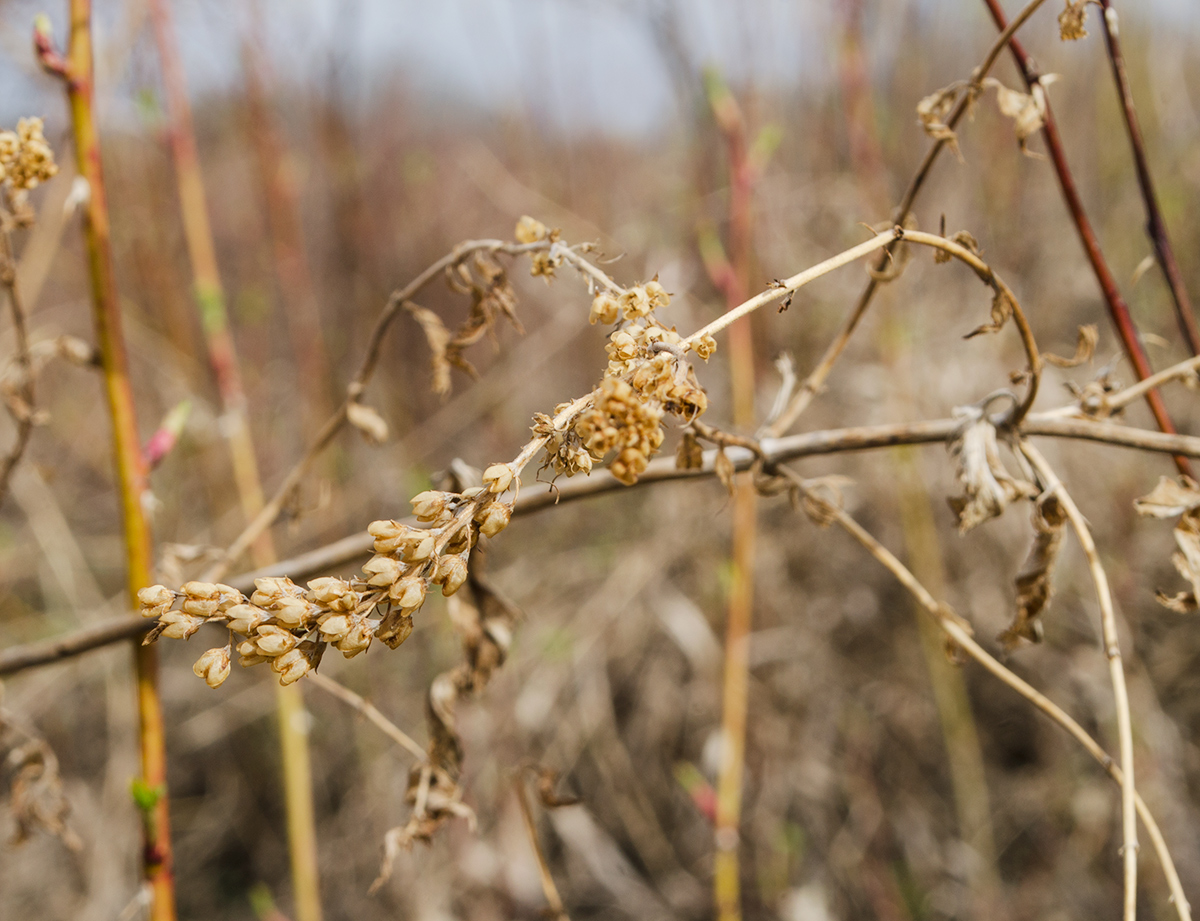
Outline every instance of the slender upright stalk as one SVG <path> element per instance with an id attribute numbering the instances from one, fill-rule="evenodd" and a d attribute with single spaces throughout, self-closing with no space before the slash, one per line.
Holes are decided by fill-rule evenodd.
<path id="1" fill-rule="evenodd" d="M 225 417 L 230 421 L 229 448 L 240 503 L 247 522 L 256 518 L 265 502 L 248 419 L 238 356 L 230 330 L 225 298 L 216 257 L 186 86 L 167 0 L 151 0 L 150 7 L 167 96 L 171 147 L 175 163 L 182 216 L 193 275 L 195 291 L 211 365 L 216 378 Z M 277 706 L 293 891 L 297 921 L 320 921 L 319 869 L 305 709 L 299 685 L 277 688 Z M 255 567 L 268 566 L 277 559 L 270 532 L 264 530 L 250 547 Z"/>
<path id="2" fill-rule="evenodd" d="M 714 894 L 719 921 L 739 921 L 741 914 L 739 840 L 744 764 L 749 675 L 748 648 L 753 609 L 757 495 L 751 478 L 740 477 L 733 490 L 731 573 L 728 596 L 722 712 L 722 752 L 718 775 L 715 831 Z M 750 158 L 744 118 L 735 97 L 717 75 L 708 75 L 708 97 L 718 127 L 725 141 L 730 181 L 728 260 L 715 258 L 713 245 L 705 262 L 714 281 L 722 289 L 729 309 L 745 300 L 749 287 L 753 187 L 758 170 Z M 753 432 L 755 383 L 752 331 L 750 323 L 736 323 L 729 330 L 730 368 L 734 425 L 739 431 Z"/>
<path id="3" fill-rule="evenodd" d="M 88 182 L 89 194 L 82 215 L 92 292 L 93 314 L 108 406 L 113 425 L 113 452 L 123 519 L 129 597 L 152 582 L 152 537 L 145 511 L 149 489 L 147 472 L 140 446 L 113 261 L 98 130 L 94 112 L 94 82 L 90 0 L 71 0 L 68 48 L 65 58 L 55 50 L 46 22 L 40 19 L 35 31 L 35 48 L 44 67 L 64 80 L 69 101 L 78 173 Z M 151 918 L 155 921 L 174 921 L 175 904 L 169 819 L 164 728 L 158 684 L 157 648 L 134 641 L 142 774 L 139 803 L 144 812 L 142 866 L 145 879 L 151 890 Z"/>
<path id="4" fill-rule="evenodd" d="M 1128 307 L 1107 264 L 1097 237 L 1088 219 L 1073 178 L 1050 105 L 1047 99 L 1043 125 L 1043 135 L 1064 199 L 1103 294 L 1110 316 L 1139 380 L 1149 377 L 1153 372 Z M 1012 37 L 1008 46 L 1027 86 L 1030 90 L 1041 77 L 1020 42 Z M 1158 391 L 1148 391 L 1146 399 L 1161 431 L 1170 435 L 1177 432 Z M 1007 22 L 999 0 L 984 0 L 998 28 L 1007 29 Z M 1191 465 L 1185 457 L 1176 455 L 1175 463 L 1181 473 L 1191 476 Z"/>
<path id="5" fill-rule="evenodd" d="M 1104 15 L 1106 45 L 1122 107 L 1123 114 L 1132 149 L 1139 185 L 1147 215 L 1146 231 L 1152 242 L 1157 259 L 1166 279 L 1175 307 L 1179 326 L 1193 356 L 1200 355 L 1200 332 L 1189 296 L 1170 241 L 1166 225 L 1159 207 L 1148 165 L 1143 138 L 1140 130 L 1119 38 L 1118 14 L 1111 0 L 1100 0 Z"/>

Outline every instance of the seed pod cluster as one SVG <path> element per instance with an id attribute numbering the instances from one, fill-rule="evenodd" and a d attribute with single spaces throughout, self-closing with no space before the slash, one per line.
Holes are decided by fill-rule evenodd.
<path id="1" fill-rule="evenodd" d="M 207 650 L 193 666 L 194 673 L 215 689 L 228 678 L 234 648 L 243 667 L 268 663 L 283 685 L 291 684 L 318 666 L 327 647 L 332 646 L 349 659 L 367 650 L 376 639 L 394 649 L 413 633 L 413 615 L 421 608 L 431 587 L 437 586 L 446 597 L 455 594 L 468 578 L 468 556 L 481 535 L 493 537 L 506 527 L 513 511 L 512 499 L 505 496 L 519 483 L 511 466 L 497 463 L 484 471 L 484 485 L 461 492 L 425 491 L 411 499 L 416 519 L 430 527 L 418 527 L 392 520 L 378 520 L 368 526 L 375 553 L 356 578 L 320 577 L 301 587 L 285 577 L 259 578 L 249 599 L 229 585 L 192 581 L 175 591 L 158 584 L 137 592 L 142 615 L 157 620 L 144 642 L 153 642 L 160 637 L 187 639 L 206 623 L 221 623 L 231 632 L 230 644 Z"/>
<path id="2" fill-rule="evenodd" d="M 548 417 L 538 416 L 533 433 L 548 437 L 549 461 L 558 473 L 590 472 L 594 462 L 616 453 L 608 468 L 615 478 L 627 485 L 634 484 L 664 440 L 663 417 L 670 413 L 691 421 L 707 409 L 707 397 L 685 355 L 686 347 L 680 334 L 658 322 L 653 311 L 668 305 L 671 297 L 657 280 L 629 288 L 617 295 L 602 291 L 593 301 L 589 317 L 590 323 L 621 323 L 608 337 L 608 366 L 589 409 L 581 413 L 570 433 L 555 432 Z M 711 355 L 715 345 L 709 336 L 695 347 L 703 359 Z"/>
<path id="3" fill-rule="evenodd" d="M 42 118 L 20 118 L 16 131 L 0 131 L 0 181 L 18 191 L 30 190 L 58 173 L 52 150 L 44 136 Z"/>

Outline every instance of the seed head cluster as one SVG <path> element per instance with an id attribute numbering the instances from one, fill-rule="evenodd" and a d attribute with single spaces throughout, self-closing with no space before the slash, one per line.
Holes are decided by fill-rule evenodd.
<path id="1" fill-rule="evenodd" d="M 193 666 L 194 673 L 215 689 L 229 677 L 234 649 L 242 667 L 268 663 L 283 685 L 291 684 L 318 666 L 327 647 L 334 647 L 348 659 L 361 654 L 377 639 L 394 650 L 412 634 L 414 617 L 435 585 L 446 597 L 455 594 L 468 578 L 468 557 L 481 536 L 493 537 L 506 527 L 512 515 L 513 498 L 504 496 L 519 483 L 509 464 L 495 464 L 484 470 L 483 485 L 460 492 L 424 491 L 411 500 L 418 526 L 392 520 L 377 520 L 368 527 L 375 553 L 356 578 L 321 577 L 301 588 L 285 577 L 259 578 L 249 599 L 228 584 L 189 581 L 177 591 L 158 584 L 137 592 L 142 616 L 158 619 L 144 642 L 154 642 L 160 637 L 187 639 L 207 623 L 221 623 L 231 632 L 228 645 L 207 650 Z"/>
<path id="2" fill-rule="evenodd" d="M 590 471 L 593 462 L 615 453 L 609 468 L 614 477 L 628 486 L 636 482 L 664 440 L 663 418 L 671 413 L 690 421 L 707 410 L 707 398 L 685 356 L 687 348 L 681 335 L 657 321 L 655 310 L 669 305 L 670 296 L 656 279 L 615 294 L 601 291 L 592 301 L 590 323 L 617 324 L 606 346 L 609 360 L 606 372 L 593 396 L 592 404 L 576 421 L 570 436 L 551 440 L 552 461 L 557 472 L 574 472 L 571 467 Z M 707 337 L 696 345 L 696 352 L 707 360 L 716 345 Z M 535 434 L 544 434 L 535 424 Z"/>
<path id="3" fill-rule="evenodd" d="M 8 130 L 0 131 L 0 182 L 18 191 L 30 190 L 58 173 L 52 149 L 43 134 L 43 122 L 39 117 L 20 118 L 16 131 Z"/>

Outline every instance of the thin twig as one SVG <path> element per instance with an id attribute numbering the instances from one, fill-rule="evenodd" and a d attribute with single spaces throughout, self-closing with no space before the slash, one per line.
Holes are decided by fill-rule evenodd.
<path id="1" fill-rule="evenodd" d="M 521 811 L 527 833 L 537 862 L 542 889 L 548 904 L 545 914 L 559 921 L 569 921 L 569 916 L 566 911 L 539 841 L 536 825 L 525 786 L 524 771 L 520 771 L 513 780 L 514 788 Z"/>
<path id="2" fill-rule="evenodd" d="M 1019 443 L 1021 451 L 1039 473 L 1047 492 L 1053 492 L 1066 512 L 1085 555 L 1095 586 L 1101 614 L 1102 635 L 1112 683 L 1117 717 L 1119 748 L 1123 778 L 1122 787 L 1123 850 L 1125 886 L 1124 921 L 1134 921 L 1136 913 L 1137 854 L 1139 850 L 1135 812 L 1135 785 L 1132 723 L 1114 610 L 1107 577 L 1086 521 L 1063 484 L 1040 452 L 1027 441 L 1022 439 Z"/>
<path id="3" fill-rule="evenodd" d="M 1046 99 L 1042 131 L 1065 201 L 1106 302 L 1110 316 L 1139 380 L 1152 376 L 1153 371 L 1126 302 L 1106 261 L 1095 233 L 1088 219 L 1069 167 L 1050 103 Z M 1041 76 L 1018 40 L 1012 39 L 1009 43 L 1010 50 L 1028 88 L 1031 92 Z M 1158 391 L 1148 391 L 1145 396 L 1160 430 L 1171 435 L 1177 431 Z M 984 0 L 997 26 L 1007 31 L 1005 17 L 999 0 Z M 1191 475 L 1190 463 L 1183 456 L 1175 455 L 1175 463 L 1181 473 Z"/>
<path id="4" fill-rule="evenodd" d="M 945 443 L 961 425 L 961 420 L 946 419 L 818 431 L 759 441 L 763 462 L 768 466 L 799 458 L 908 445 Z M 1062 417 L 1053 412 L 1028 415 L 1017 431 L 1023 435 L 1072 438 L 1120 447 L 1200 458 L 1200 437 L 1166 434 L 1108 423 Z M 51 664 L 130 638 L 141 636 L 154 626 L 155 621 L 129 617 L 50 639 L 15 646 L 0 652 L 0 677 L 35 667 Z M 524 491 L 515 502 L 514 518 L 576 500 L 659 483 L 713 476 L 716 451 L 707 451 L 701 469 L 678 469 L 674 458 L 660 457 L 652 461 L 632 488 L 608 476 L 579 477 L 545 492 Z M 372 553 L 373 538 L 363 531 L 267 567 L 230 578 L 227 583 L 240 590 L 253 591 L 254 579 L 286 575 L 300 579 L 367 557 Z M 725 452 L 737 471 L 749 470 L 759 458 L 753 450 L 734 446 Z M 416 519 L 404 519 L 405 523 L 414 524 Z"/>
<path id="5" fill-rule="evenodd" d="M 1139 125 L 1119 39 L 1118 14 L 1111 0 L 1099 0 L 1103 10 L 1106 45 L 1133 154 L 1139 186 L 1147 215 L 1146 231 L 1152 242 L 1157 260 L 1164 274 L 1174 303 L 1179 326 L 1193 356 L 1200 355 L 1200 332 L 1182 274 L 1175 257 L 1164 218 L 1159 207 L 1148 165 L 1144 142 Z"/>
<path id="6" fill-rule="evenodd" d="M 1174 380 L 1194 379 L 1200 367 L 1200 357 L 1195 357 L 1178 363 L 1155 374 L 1117 393 L 1105 398 L 1103 402 L 1104 409 L 1115 412 L 1140 398 L 1150 391 Z"/>
<path id="7" fill-rule="evenodd" d="M 371 703 L 356 693 L 335 680 L 314 671 L 305 676 L 307 681 L 357 710 L 388 737 L 411 753 L 420 761 L 424 762 L 427 758 L 425 750 L 391 721 Z"/>
<path id="8" fill-rule="evenodd" d="M 1131 802 L 1151 838 L 1171 892 L 1171 900 L 1181 921 L 1191 921 L 1190 909 L 1169 850 L 1153 817 L 1142 798 L 1124 780 L 1126 774 L 1078 722 L 1050 700 L 994 658 L 974 640 L 970 627 L 946 605 L 940 604 L 900 561 L 844 510 L 817 497 L 823 513 L 842 527 L 896 577 L 962 651 L 1069 732 L 1122 787 L 1123 795 L 1131 793 Z M 804 490 L 805 481 L 786 467 L 779 470 Z"/>

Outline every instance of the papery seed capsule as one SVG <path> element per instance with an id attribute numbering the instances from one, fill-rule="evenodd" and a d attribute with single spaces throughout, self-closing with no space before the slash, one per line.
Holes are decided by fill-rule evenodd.
<path id="1" fill-rule="evenodd" d="M 297 588 L 287 577 L 264 577 L 255 580 L 256 591 L 252 595 L 250 602 L 261 607 L 265 607 L 285 596 L 296 594 Z"/>
<path id="2" fill-rule="evenodd" d="M 198 631 L 200 627 L 204 622 L 204 618 L 192 616 L 178 612 L 167 612 L 160 617 L 160 624 L 168 624 L 161 634 L 169 638 L 180 639 L 185 639 Z"/>
<path id="3" fill-rule="evenodd" d="M 455 533 L 445 545 L 445 552 L 451 554 L 460 554 L 465 552 L 475 545 L 478 535 L 477 527 L 468 526 L 462 528 Z"/>
<path id="4" fill-rule="evenodd" d="M 515 237 L 520 243 L 527 244 L 538 242 L 546 237 L 549 231 L 544 223 L 528 215 L 524 215 L 518 221 L 515 231 Z"/>
<path id="5" fill-rule="evenodd" d="M 589 323 L 593 325 L 599 322 L 604 325 L 610 325 L 618 321 L 620 306 L 618 301 L 609 294 L 603 292 L 596 295 L 592 303 L 589 315 Z"/>
<path id="6" fill-rule="evenodd" d="M 413 609 L 419 608 L 424 602 L 426 591 L 426 581 L 416 576 L 408 576 L 394 583 L 389 590 L 389 599 L 397 605 L 404 608 Z"/>
<path id="7" fill-rule="evenodd" d="M 279 676 L 280 685 L 287 686 L 302 678 L 311 668 L 309 662 L 299 650 L 294 649 L 272 660 L 271 667 Z"/>
<path id="8" fill-rule="evenodd" d="M 230 608 L 226 613 L 229 617 L 228 627 L 235 632 L 245 635 L 250 634 L 269 618 L 268 613 L 252 605 L 243 603 Z"/>
<path id="9" fill-rule="evenodd" d="M 194 616 L 206 618 L 213 616 L 219 611 L 219 601 L 214 598 L 210 599 L 187 597 L 180 606 L 182 612 Z"/>
<path id="10" fill-rule="evenodd" d="M 229 647 L 209 649 L 197 660 L 193 667 L 193 671 L 196 676 L 204 679 L 209 688 L 218 688 L 228 677 L 231 670 Z"/>
<path id="11" fill-rule="evenodd" d="M 377 587 L 389 586 L 399 579 L 404 568 L 397 560 L 386 556 L 375 556 L 362 567 L 363 571 L 368 577 L 368 584 Z"/>
<path id="12" fill-rule="evenodd" d="M 301 599 L 292 597 L 285 597 L 272 605 L 271 610 L 276 620 L 281 624 L 289 628 L 299 627 L 304 623 L 311 611 L 309 603 Z"/>
<path id="13" fill-rule="evenodd" d="M 334 640 L 340 639 L 348 634 L 352 626 L 351 618 L 343 613 L 325 618 L 319 626 L 319 631 L 323 638 Z"/>
<path id="14" fill-rule="evenodd" d="M 425 561 L 432 555 L 435 544 L 435 535 L 431 532 L 412 529 L 407 537 L 401 538 L 401 542 L 396 549 L 404 561 L 412 563 Z"/>
<path id="15" fill-rule="evenodd" d="M 297 644 L 297 639 L 292 633 L 280 627 L 267 624 L 260 627 L 253 638 L 258 651 L 264 655 L 275 657 L 294 649 Z"/>
<path id="16" fill-rule="evenodd" d="M 418 494 L 410 500 L 413 508 L 415 517 L 421 522 L 433 522 L 441 520 L 449 514 L 451 503 L 458 497 L 454 493 L 432 490 L 428 490 Z"/>
<path id="17" fill-rule="evenodd" d="M 356 617 L 353 621 L 350 631 L 333 645 L 342 652 L 345 658 L 352 658 L 367 649 L 373 640 L 372 626 L 365 617 Z"/>
<path id="18" fill-rule="evenodd" d="M 394 650 L 405 641 L 411 634 L 414 628 L 413 619 L 410 614 L 406 614 L 399 611 L 393 611 L 380 623 L 375 632 L 375 637 Z"/>
<path id="19" fill-rule="evenodd" d="M 468 569 L 466 561 L 460 555 L 447 555 L 440 558 L 436 567 L 433 581 L 442 586 L 442 595 L 447 596 L 453 595 L 467 579 Z"/>
<path id="20" fill-rule="evenodd" d="M 701 359 L 706 360 L 716 351 L 717 345 L 715 338 L 709 334 L 705 334 L 698 342 L 693 343 L 693 348 L 697 354 Z"/>
<path id="21" fill-rule="evenodd" d="M 652 309 L 668 306 L 670 301 L 670 295 L 656 279 L 646 283 L 644 288 L 649 300 Z"/>
<path id="22" fill-rule="evenodd" d="M 184 594 L 190 598 L 207 599 L 213 599 L 217 597 L 219 593 L 218 587 L 212 583 L 195 581 L 191 581 L 184 584 L 181 589 Z"/>
<path id="23" fill-rule="evenodd" d="M 640 286 L 636 286 L 627 290 L 620 298 L 621 306 L 624 315 L 627 320 L 633 320 L 645 316 L 651 309 L 650 301 L 645 288 Z"/>
<path id="24" fill-rule="evenodd" d="M 322 577 L 308 582 L 308 591 L 309 600 L 323 604 L 327 604 L 349 591 L 350 587 L 349 583 L 337 577 Z"/>
<path id="25" fill-rule="evenodd" d="M 484 471 L 482 479 L 484 484 L 492 494 L 498 494 L 507 490 L 512 483 L 514 478 L 513 470 L 506 464 L 492 464 Z"/>
<path id="26" fill-rule="evenodd" d="M 239 658 L 238 662 L 241 667 L 249 667 L 273 660 L 269 657 L 260 654 L 256 651 L 252 651 L 249 655 L 243 654 L 239 654 Z"/>
<path id="27" fill-rule="evenodd" d="M 406 526 L 393 520 L 378 520 L 370 523 L 367 529 L 368 533 L 375 539 L 388 539 L 400 536 L 406 530 Z"/>
<path id="28" fill-rule="evenodd" d="M 137 593 L 139 604 L 144 607 L 155 607 L 172 603 L 176 594 L 163 585 L 159 584 L 140 589 Z"/>
<path id="29" fill-rule="evenodd" d="M 476 516 L 481 533 L 488 537 L 492 537 L 501 532 L 509 523 L 512 513 L 511 507 L 500 502 L 493 502 L 483 508 Z"/>

